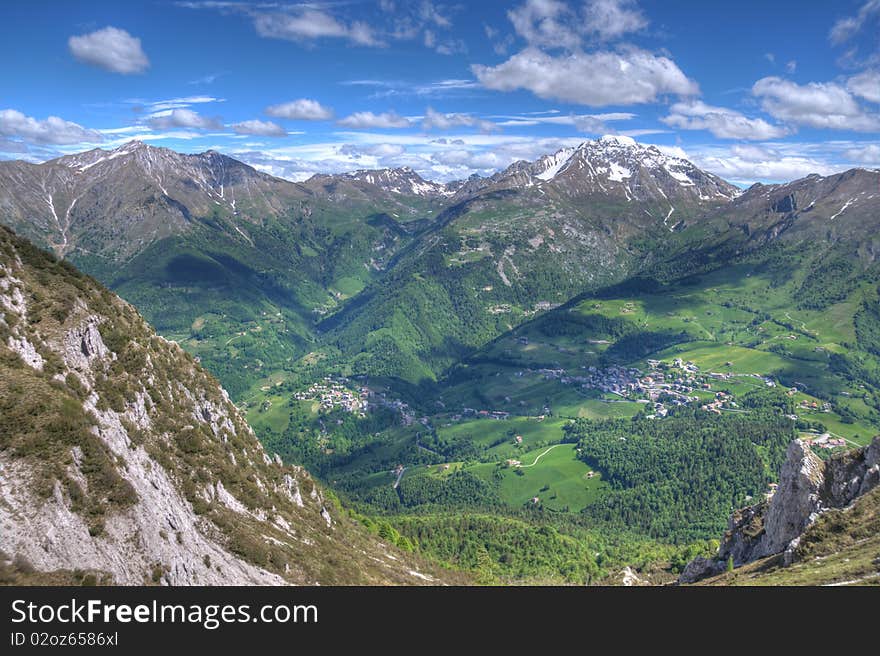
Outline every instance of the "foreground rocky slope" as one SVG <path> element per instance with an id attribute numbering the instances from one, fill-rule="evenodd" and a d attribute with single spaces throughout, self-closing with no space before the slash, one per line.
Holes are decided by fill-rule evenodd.
<path id="1" fill-rule="evenodd" d="M 420 572 L 410 556 L 384 544 L 350 520 L 302 468 L 283 465 L 280 459 L 267 454 L 218 383 L 175 344 L 156 335 L 133 308 L 83 274 L 0 227 L 0 573 L 5 582 L 156 584 L 359 584 L 436 582 L 435 574 Z"/>
<path id="2" fill-rule="evenodd" d="M 729 526 L 715 558 L 698 558 L 689 563 L 679 579 L 681 583 L 690 583 L 718 574 L 727 568 L 753 564 L 746 571 L 756 573 L 801 562 L 799 572 L 802 576 L 808 558 L 823 560 L 833 556 L 842 561 L 841 551 L 855 550 L 859 553 L 873 547 L 867 543 L 873 540 L 874 560 L 869 562 L 873 570 L 861 575 L 872 579 L 880 576 L 880 536 L 876 535 L 880 524 L 877 487 L 880 483 L 880 435 L 869 446 L 821 460 L 803 442 L 796 440 L 790 446 L 781 472 L 777 491 L 770 499 L 735 512 L 729 520 Z M 856 561 L 862 566 L 861 558 L 849 558 Z"/>

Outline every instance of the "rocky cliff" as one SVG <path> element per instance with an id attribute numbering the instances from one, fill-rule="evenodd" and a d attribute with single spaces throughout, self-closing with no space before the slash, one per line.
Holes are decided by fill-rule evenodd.
<path id="1" fill-rule="evenodd" d="M 353 523 L 303 469 L 285 464 L 265 451 L 218 383 L 174 343 L 157 336 L 132 307 L 70 266 L 0 227 L 0 577 L 6 582 L 157 584 L 361 584 L 438 582 L 436 574 Z"/>
<path id="2" fill-rule="evenodd" d="M 737 567 L 774 555 L 781 555 L 781 566 L 789 566 L 802 556 L 801 545 L 805 534 L 827 511 L 846 510 L 880 484 L 880 435 L 869 446 L 833 456 L 825 461 L 820 460 L 803 441 L 795 440 L 790 445 L 780 473 L 778 487 L 772 497 L 758 504 L 734 512 L 729 521 L 729 526 L 716 556 L 712 558 L 698 558 L 688 564 L 679 579 L 680 583 L 689 583 L 723 572 L 730 562 Z"/>

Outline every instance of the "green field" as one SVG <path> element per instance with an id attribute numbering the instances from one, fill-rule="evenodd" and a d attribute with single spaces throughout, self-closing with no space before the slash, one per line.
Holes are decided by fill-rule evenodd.
<path id="1" fill-rule="evenodd" d="M 558 444 L 526 452 L 516 458 L 523 464 L 517 468 L 503 468 L 498 487 L 502 499 L 511 506 L 518 507 L 532 503 L 533 497 L 538 497 L 540 504 L 552 510 L 576 512 L 598 497 L 607 486 L 596 473 L 591 479 L 587 477 L 590 467 L 576 457 L 576 446 L 572 444 Z M 495 480 L 496 464 L 481 464 L 470 467 L 469 471 L 489 481 Z"/>
<path id="2" fill-rule="evenodd" d="M 568 421 L 564 419 L 540 419 L 533 417 L 512 417 L 506 420 L 478 419 L 438 428 L 437 433 L 441 439 L 452 440 L 468 439 L 486 450 L 486 452 L 498 457 L 511 457 L 538 442 L 545 443 L 559 442 L 563 437 L 562 428 Z M 522 438 L 521 446 L 517 447 L 514 440 L 517 435 Z"/>

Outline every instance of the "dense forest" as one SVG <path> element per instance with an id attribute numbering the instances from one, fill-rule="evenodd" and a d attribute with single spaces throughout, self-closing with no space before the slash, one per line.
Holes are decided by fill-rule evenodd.
<path id="1" fill-rule="evenodd" d="M 782 415 L 776 405 L 743 414 L 715 415 L 698 410 L 678 409 L 663 421 L 642 418 L 596 422 L 580 420 L 566 428 L 570 435 L 577 438 L 582 459 L 602 473 L 613 489 L 583 511 L 588 517 L 606 526 L 681 543 L 720 535 L 729 512 L 764 492 L 782 463 L 786 447 L 795 436 L 794 423 Z"/>

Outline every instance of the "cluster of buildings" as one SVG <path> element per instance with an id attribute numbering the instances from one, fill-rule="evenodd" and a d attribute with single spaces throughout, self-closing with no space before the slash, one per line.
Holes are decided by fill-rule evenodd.
<path id="1" fill-rule="evenodd" d="M 488 418 L 496 420 L 506 420 L 510 418 L 510 413 L 506 411 L 492 410 L 487 410 L 483 409 L 479 410 L 468 407 L 464 407 L 461 412 L 463 413 L 451 415 L 450 419 L 455 422 L 461 421 L 465 417 Z"/>
<path id="2" fill-rule="evenodd" d="M 739 408 L 737 404 L 733 399 L 733 396 L 726 392 L 720 391 L 715 393 L 715 399 L 712 401 L 701 405 L 701 409 L 718 414 L 720 414 L 722 410 L 731 410 Z"/>
<path id="3" fill-rule="evenodd" d="M 824 402 L 820 403 L 814 400 L 812 401 L 805 399 L 800 402 L 797 407 L 803 410 L 811 411 L 831 412 L 832 407 L 830 402 Z"/>
<path id="4" fill-rule="evenodd" d="M 831 450 L 832 449 L 846 446 L 846 441 L 842 438 L 837 438 L 826 432 L 815 436 L 802 437 L 803 441 L 807 444 L 813 447 Z"/>
<path id="5" fill-rule="evenodd" d="M 415 414 L 408 404 L 400 400 L 387 397 L 384 392 L 376 392 L 363 385 L 354 389 L 350 388 L 351 382 L 346 378 L 337 378 L 327 377 L 321 382 L 312 384 L 307 390 L 294 393 L 295 400 L 320 401 L 320 412 L 330 412 L 335 409 L 340 409 L 355 414 L 362 419 L 367 413 L 376 408 L 383 407 L 390 409 L 400 415 L 403 425 L 408 426 L 412 425 L 416 420 Z M 427 422 L 426 417 L 422 422 Z"/>
<path id="6" fill-rule="evenodd" d="M 351 413 L 356 413 L 360 417 L 365 417 L 368 409 L 368 400 L 370 392 L 367 388 L 362 387 L 355 391 L 348 389 L 344 384 L 348 381 L 334 379 L 327 377 L 324 381 L 312 384 L 307 390 L 294 393 L 294 399 L 301 400 L 319 401 L 321 411 L 328 412 L 340 408 Z"/>

